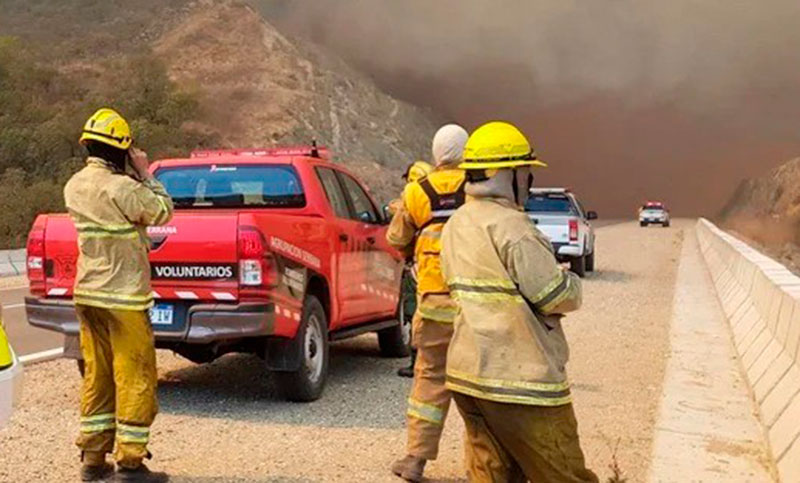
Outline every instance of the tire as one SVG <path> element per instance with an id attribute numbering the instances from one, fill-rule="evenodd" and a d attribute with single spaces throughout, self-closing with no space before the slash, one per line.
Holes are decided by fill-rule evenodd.
<path id="1" fill-rule="evenodd" d="M 664 226 L 665 228 L 670 226 L 670 222 L 669 221 L 662 223 L 663 228 Z"/>
<path id="2" fill-rule="evenodd" d="M 398 325 L 377 331 L 380 350 L 382 357 L 399 358 L 408 357 L 411 352 L 411 328 L 412 320 L 416 307 L 416 284 L 407 269 L 404 273 L 401 288 L 400 298 L 397 309 L 397 315 Z"/>
<path id="3" fill-rule="evenodd" d="M 582 278 L 585 276 L 586 270 L 586 256 L 578 257 L 570 259 L 570 270 L 577 275 Z"/>
<path id="4" fill-rule="evenodd" d="M 585 260 L 585 270 L 588 272 L 594 272 L 595 268 L 595 253 L 593 250 L 590 254 L 586 255 Z"/>
<path id="5" fill-rule="evenodd" d="M 82 359 L 78 359 L 76 360 L 77 366 L 77 368 L 82 379 L 85 375 L 85 361 Z"/>
<path id="6" fill-rule="evenodd" d="M 315 296 L 309 295 L 305 300 L 302 319 L 297 335 L 301 344 L 301 356 L 300 367 L 294 371 L 277 371 L 273 373 L 280 392 L 285 399 L 295 402 L 309 402 L 319 399 L 323 392 L 327 378 L 328 373 L 330 352 L 327 329 L 327 318 L 322 304 Z"/>
<path id="7" fill-rule="evenodd" d="M 644 222 L 640 222 L 640 227 L 646 227 L 647 225 L 648 224 Z"/>

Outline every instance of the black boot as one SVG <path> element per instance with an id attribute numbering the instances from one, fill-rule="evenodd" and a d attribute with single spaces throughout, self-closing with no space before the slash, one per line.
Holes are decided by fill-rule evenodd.
<path id="1" fill-rule="evenodd" d="M 152 472 L 143 464 L 142 464 L 135 468 L 117 467 L 116 481 L 129 482 L 160 483 L 169 481 L 169 478 L 167 474 L 162 472 Z"/>
<path id="2" fill-rule="evenodd" d="M 110 464 L 105 462 L 97 465 L 93 465 L 83 464 L 80 471 L 81 481 L 87 482 L 96 481 L 102 481 L 107 479 L 113 475 L 114 471 L 114 467 Z"/>
<path id="3" fill-rule="evenodd" d="M 413 378 L 414 372 L 414 367 L 417 353 L 416 349 L 412 349 L 411 352 L 410 364 L 409 366 L 398 369 L 397 374 L 401 377 Z"/>

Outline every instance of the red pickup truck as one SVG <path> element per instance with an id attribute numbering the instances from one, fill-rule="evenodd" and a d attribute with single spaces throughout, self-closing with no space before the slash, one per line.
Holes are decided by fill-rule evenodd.
<path id="1" fill-rule="evenodd" d="M 280 390 L 288 400 L 309 401 L 321 396 L 327 377 L 330 341 L 376 331 L 382 354 L 395 357 L 407 355 L 411 322 L 398 314 L 403 258 L 385 242 L 386 218 L 359 180 L 338 165 L 330 163 L 327 150 L 313 146 L 281 149 L 197 151 L 188 158 L 156 161 L 150 169 L 174 199 L 175 215 L 170 224 L 149 229 L 152 283 L 156 303 L 150 313 L 158 347 L 172 350 L 194 362 L 207 363 L 228 352 L 248 352 L 263 356 L 267 369 L 274 372 Z M 30 325 L 65 333 L 65 356 L 79 359 L 78 325 L 71 299 L 78 253 L 75 228 L 67 214 L 50 214 L 37 217 L 28 240 L 28 272 L 31 296 L 25 300 Z"/>

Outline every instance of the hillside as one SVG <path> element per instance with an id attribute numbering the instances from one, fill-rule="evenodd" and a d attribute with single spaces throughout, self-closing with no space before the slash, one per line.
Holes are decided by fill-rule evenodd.
<path id="1" fill-rule="evenodd" d="M 743 181 L 739 186 L 720 214 L 719 219 L 725 227 L 760 245 L 772 255 L 788 265 L 796 271 L 800 270 L 800 158 L 795 158 L 772 170 L 761 177 Z"/>
<path id="2" fill-rule="evenodd" d="M 399 187 L 396 175 L 412 157 L 426 156 L 434 127 L 429 113 L 393 99 L 376 88 L 374 84 L 338 59 L 307 45 L 288 40 L 249 6 L 236 2 L 205 2 L 188 13 L 182 21 L 153 44 L 155 53 L 167 63 L 171 78 L 179 85 L 201 86 L 200 103 L 202 114 L 196 127 L 219 135 L 221 144 L 231 146 L 307 143 L 313 138 L 331 147 L 338 158 L 366 177 L 380 194 L 386 196 Z"/>
<path id="3" fill-rule="evenodd" d="M 314 139 L 332 149 L 336 159 L 361 175 L 382 202 L 390 198 L 401 188 L 400 172 L 411 159 L 428 156 L 430 139 L 438 121 L 432 113 L 396 100 L 379 90 L 373 82 L 334 56 L 302 41 L 285 37 L 245 2 L 226 0 L 144 0 L 135 2 L 80 0 L 3 0 L 0 4 L 0 214 L 0 246 L 20 246 L 36 212 L 61 209 L 61 185 L 81 164 L 82 152 L 75 142 L 84 119 L 101 104 L 117 107 L 132 123 L 138 143 L 154 158 L 185 155 L 195 147 L 248 147 L 306 143 Z"/>

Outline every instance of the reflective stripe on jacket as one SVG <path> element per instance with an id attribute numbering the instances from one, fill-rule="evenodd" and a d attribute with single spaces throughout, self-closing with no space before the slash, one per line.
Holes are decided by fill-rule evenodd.
<path id="1" fill-rule="evenodd" d="M 464 186 L 465 176 L 463 171 L 449 167 L 442 167 L 437 169 L 425 178 L 406 185 L 403 195 L 403 201 L 392 220 L 386 236 L 389 243 L 396 248 L 408 252 L 412 244 L 418 277 L 418 293 L 421 299 L 418 309 L 423 317 L 442 322 L 451 322 L 455 316 L 455 307 L 449 297 L 449 290 L 441 273 L 440 260 L 442 228 L 450 217 L 465 201 Z"/>
<path id="2" fill-rule="evenodd" d="M 150 280 L 150 267 L 148 258 L 149 240 L 146 233 L 146 226 L 166 224 L 171 218 L 173 211 L 172 201 L 161 184 L 154 180 L 140 182 L 126 175 L 115 172 L 102 159 L 89 157 L 87 166 L 73 176 L 66 185 L 64 191 L 66 206 L 78 233 L 79 254 L 74 291 L 74 302 L 80 304 L 118 310 L 144 310 L 152 306 L 153 302 Z"/>
<path id="3" fill-rule="evenodd" d="M 557 264 L 550 244 L 524 214 L 503 198 L 477 198 L 468 202 L 451 217 L 442 234 L 442 268 L 459 310 L 447 358 L 447 387 L 453 391 L 498 402 L 547 406 L 568 404 L 571 399 L 565 368 L 568 358 L 568 347 L 561 325 L 561 314 L 577 309 L 581 302 L 581 286 L 578 278 Z"/>

